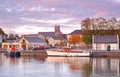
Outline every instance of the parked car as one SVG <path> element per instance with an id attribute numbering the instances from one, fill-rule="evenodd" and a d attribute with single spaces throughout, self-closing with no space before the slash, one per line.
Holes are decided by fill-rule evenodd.
<path id="1" fill-rule="evenodd" d="M 40 50 L 45 49 L 45 46 L 38 46 L 40 47 L 36 47 L 31 50 Z"/>

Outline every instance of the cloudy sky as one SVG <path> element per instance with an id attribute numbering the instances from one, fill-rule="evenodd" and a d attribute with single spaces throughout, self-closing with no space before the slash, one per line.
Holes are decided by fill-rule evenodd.
<path id="1" fill-rule="evenodd" d="M 59 24 L 63 33 L 69 33 L 76 29 L 81 29 L 80 24 L 81 20 L 87 17 L 93 18 L 98 17 L 102 17 L 109 18 L 114 17 L 119 18 L 120 16 L 120 0 L 0 0 L 0 27 L 7 33 L 13 33 L 24 34 L 28 34 L 32 33 L 32 34 L 40 32 L 53 31 L 54 31 L 54 25 L 55 25 Z"/>

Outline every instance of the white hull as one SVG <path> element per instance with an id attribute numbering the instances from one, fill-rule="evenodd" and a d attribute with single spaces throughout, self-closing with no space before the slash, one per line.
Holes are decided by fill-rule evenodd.
<path id="1" fill-rule="evenodd" d="M 76 56 L 74 57 L 80 56 L 78 57 L 82 56 L 80 57 L 85 56 L 90 56 L 90 53 L 88 52 L 66 52 L 54 51 L 49 51 L 51 50 L 47 51 L 47 55 L 50 56 L 69 56 L 67 57 L 72 56 Z"/>

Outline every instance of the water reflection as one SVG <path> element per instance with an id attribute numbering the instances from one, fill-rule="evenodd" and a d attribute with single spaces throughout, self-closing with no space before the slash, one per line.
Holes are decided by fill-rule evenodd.
<path id="1" fill-rule="evenodd" d="M 71 77 L 90 77 L 90 75 L 92 71 L 91 67 L 92 69 L 90 62 L 91 64 L 90 59 L 89 57 L 48 57 L 47 60 L 47 62 L 51 63 L 49 62 L 54 63 L 54 66 L 56 70 L 57 74 L 60 73 L 61 73 L 60 70 L 62 70 L 62 73 L 62 74 L 69 73 L 71 74 L 67 74 L 71 76 L 69 77 L 73 76 Z"/>
<path id="2" fill-rule="evenodd" d="M 93 61 L 93 66 L 92 64 L 93 68 L 93 75 L 96 76 L 100 76 L 104 77 L 102 76 L 106 77 L 104 76 L 112 77 L 116 77 L 120 76 L 120 72 L 119 74 L 120 70 L 119 71 L 120 67 L 120 63 L 119 59 L 115 59 L 105 58 L 94 58 Z"/>
<path id="3" fill-rule="evenodd" d="M 0 54 L 0 77 L 119 77 L 120 75 L 120 63 L 119 59 L 102 58 L 98 58 L 80 57 L 46 57 L 48 58 L 44 57 L 28 57 L 12 58 L 6 57 L 2 54 Z"/>
<path id="4" fill-rule="evenodd" d="M 74 57 L 47 57 L 46 63 L 47 62 L 51 62 L 56 64 L 54 65 L 59 64 L 67 64 L 69 68 L 71 71 L 78 70 L 82 69 L 83 68 L 85 64 L 89 64 L 90 62 L 88 61 L 90 61 L 88 57 L 80 57 L 82 58 Z"/>

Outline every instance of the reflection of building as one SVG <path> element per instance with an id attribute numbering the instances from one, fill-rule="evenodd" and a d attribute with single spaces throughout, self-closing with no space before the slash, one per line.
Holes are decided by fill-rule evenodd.
<path id="1" fill-rule="evenodd" d="M 113 36 L 93 36 L 93 50 L 107 50 L 109 46 L 110 51 L 111 50 L 119 50 L 119 38 L 116 34 L 116 37 L 115 35 Z"/>
<path id="2" fill-rule="evenodd" d="M 2 53 L 0 53 L 0 65 L 4 60 L 4 54 Z"/>
<path id="3" fill-rule="evenodd" d="M 2 54 L 0 54 L 0 65 L 2 62 Z"/>
<path id="4" fill-rule="evenodd" d="M 92 64 L 93 68 L 92 71 L 93 69 L 93 76 L 96 76 L 105 77 L 109 75 L 110 77 L 111 75 L 114 77 L 119 76 L 120 72 L 120 66 L 119 65 L 120 63 L 118 59 L 108 59 L 104 58 L 106 59 L 100 58 L 94 58 L 93 61 L 93 66 Z M 114 75 L 115 76 L 113 76 L 113 75 Z"/>

